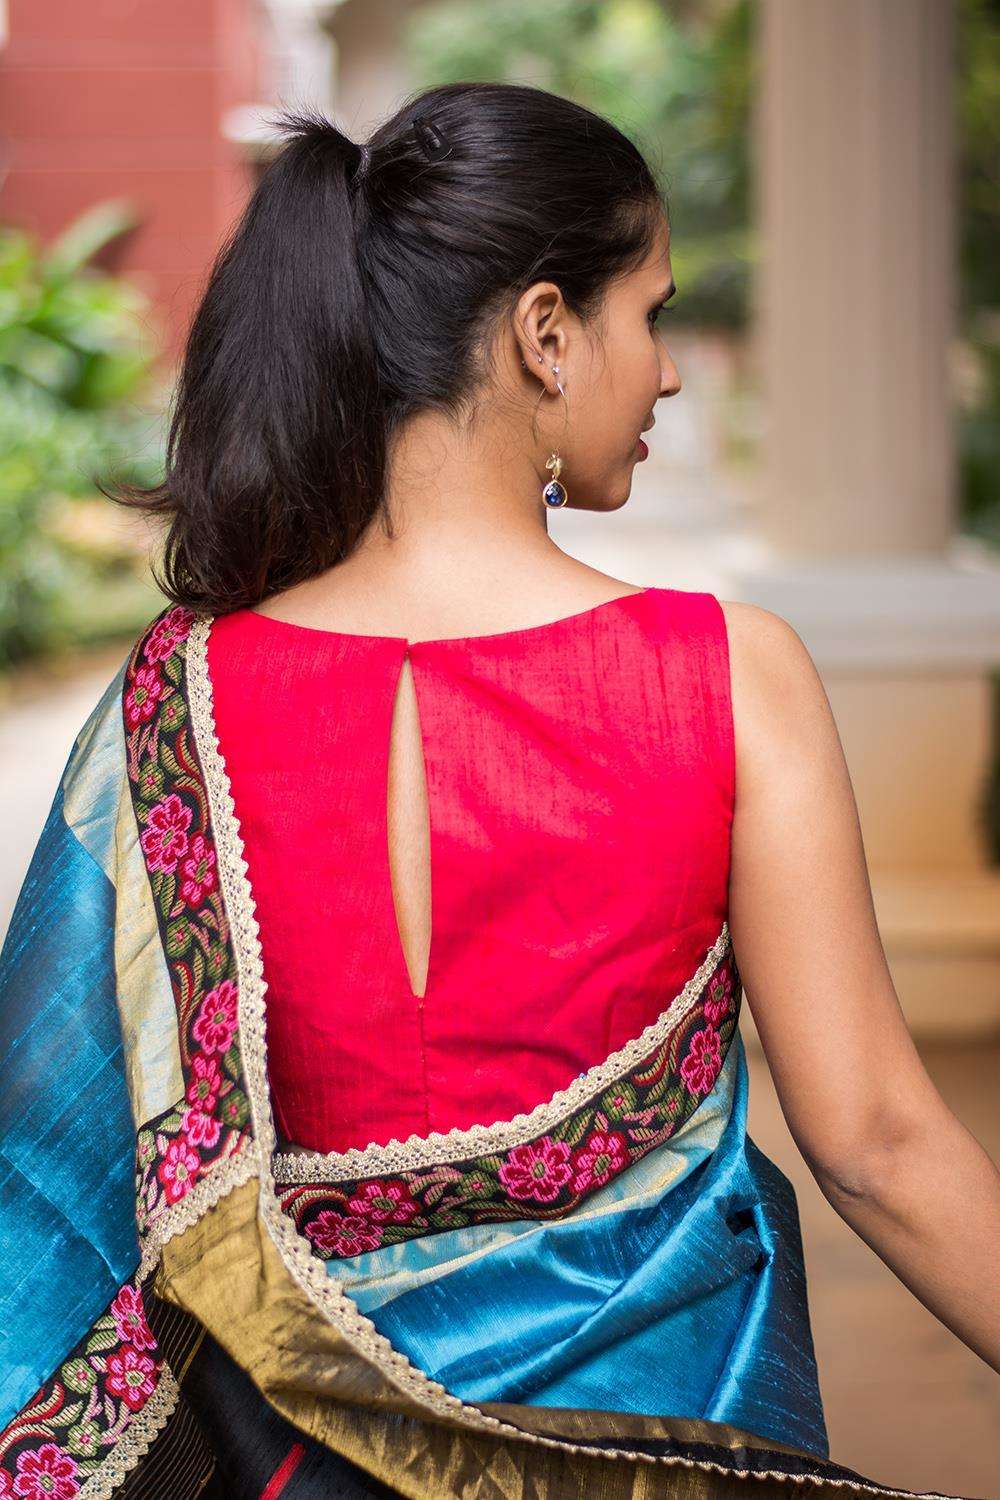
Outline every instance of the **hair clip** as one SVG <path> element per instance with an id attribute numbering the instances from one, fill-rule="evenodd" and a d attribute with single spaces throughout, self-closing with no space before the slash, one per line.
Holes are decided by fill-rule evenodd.
<path id="1" fill-rule="evenodd" d="M 418 115 L 413 118 L 412 126 L 419 146 L 428 159 L 433 160 L 444 158 L 451 154 L 453 145 L 441 131 L 424 116 Z"/>
<path id="2" fill-rule="evenodd" d="M 371 147 L 365 143 L 358 145 L 358 156 L 356 160 L 356 165 L 349 179 L 353 184 L 357 184 L 367 175 L 371 159 Z"/>

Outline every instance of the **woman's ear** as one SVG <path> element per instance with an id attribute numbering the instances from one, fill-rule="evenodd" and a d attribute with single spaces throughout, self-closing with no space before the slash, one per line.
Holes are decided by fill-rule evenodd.
<path id="1" fill-rule="evenodd" d="M 515 309 L 514 332 L 522 361 L 529 374 L 534 373 L 550 393 L 557 394 L 565 366 L 567 309 L 561 291 L 554 282 L 536 282 L 521 295 Z"/>

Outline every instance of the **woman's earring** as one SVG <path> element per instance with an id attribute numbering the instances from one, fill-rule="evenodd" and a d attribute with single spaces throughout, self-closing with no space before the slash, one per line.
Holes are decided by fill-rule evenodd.
<path id="1" fill-rule="evenodd" d="M 562 464 L 562 458 L 554 452 L 546 462 L 545 467 L 552 471 L 553 477 L 543 488 L 542 497 L 546 505 L 553 508 L 562 506 L 567 503 L 568 495 L 565 487 L 559 480 Z"/>
<path id="2" fill-rule="evenodd" d="M 560 481 L 559 477 L 562 466 L 562 460 L 558 453 L 553 453 L 547 461 L 545 467 L 552 472 L 553 478 L 543 487 L 542 496 L 545 504 L 552 508 L 563 506 L 567 503 L 568 497 L 566 488 Z M 557 381 L 557 387 L 565 400 L 565 392 L 561 383 Z M 553 365 L 553 373 L 559 374 L 559 365 Z"/>
<path id="3" fill-rule="evenodd" d="M 568 495 L 565 487 L 559 480 L 562 464 L 561 456 L 554 452 L 546 462 L 545 467 L 552 472 L 553 478 L 543 487 L 542 494 L 543 500 L 548 507 L 553 508 L 561 507 L 567 503 Z M 565 392 L 561 383 L 557 381 L 557 387 L 565 400 Z M 559 365 L 552 366 L 554 373 L 559 374 Z M 521 361 L 522 367 L 528 368 L 522 356 Z M 535 354 L 541 363 L 543 356 Z"/>

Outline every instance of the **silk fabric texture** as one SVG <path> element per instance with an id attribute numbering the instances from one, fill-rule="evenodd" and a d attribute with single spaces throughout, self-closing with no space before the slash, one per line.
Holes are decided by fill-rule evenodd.
<path id="1" fill-rule="evenodd" d="M 694 971 L 726 917 L 734 785 L 734 754 L 725 617 L 711 594 L 656 588 L 626 595 L 549 625 L 501 634 L 408 643 L 399 637 L 361 636 L 297 626 L 244 608 L 214 621 L 207 647 L 217 725 L 251 872 L 269 990 L 269 1065 L 277 1124 L 288 1139 L 321 1152 L 492 1122 L 529 1109 L 644 1030 Z M 413 995 L 396 926 L 388 862 L 387 785 L 391 719 L 404 656 L 408 656 L 418 708 L 429 810 L 432 930 L 425 994 Z"/>
<path id="2" fill-rule="evenodd" d="M 627 1152 L 569 1203 L 525 1213 L 516 1196 L 467 1201 L 464 1222 L 441 1228 L 426 1197 L 426 1173 L 456 1168 L 453 1160 L 399 1165 L 430 1229 L 410 1216 L 392 1244 L 348 1257 L 303 1232 L 287 1191 L 337 1198 L 338 1183 L 280 1182 L 280 1152 L 268 1082 L 264 968 L 249 869 L 216 729 L 206 647 L 212 619 L 172 605 L 145 628 L 75 739 L 0 952 L 0 1020 L 5 1082 L 0 1101 L 0 1493 L 20 1496 L 277 1495 L 713 1496 L 835 1488 L 840 1494 L 908 1495 L 842 1468 L 828 1457 L 810 1335 L 797 1215 L 791 1184 L 745 1135 L 747 1068 L 734 1013 L 716 1025 L 729 1039 L 711 1089 L 676 1106 L 677 1125 L 661 1123 L 682 1082 L 656 1092 L 707 1017 L 738 1006 L 739 980 L 725 927 L 647 1033 L 646 1061 L 628 1043 L 559 1097 L 541 1101 L 541 1138 L 527 1115 L 472 1143 L 476 1163 L 507 1164 L 542 1138 L 568 1146 L 568 1133 L 633 1087 L 660 1128 L 652 1145 L 631 1122 L 618 1121 Z"/>

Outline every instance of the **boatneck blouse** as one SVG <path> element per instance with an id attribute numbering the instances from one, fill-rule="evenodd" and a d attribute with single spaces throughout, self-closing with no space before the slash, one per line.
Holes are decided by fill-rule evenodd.
<path id="1" fill-rule="evenodd" d="M 699 967 L 727 917 L 735 775 L 728 644 L 724 612 L 712 593 L 651 587 L 548 623 L 485 635 L 411 641 L 401 636 L 353 634 L 294 624 L 245 608 L 212 618 L 206 651 L 217 733 L 233 796 L 259 928 L 264 973 L 269 1082 L 281 1143 L 327 1153 L 496 1123 L 530 1111 L 654 1023 Z M 417 699 L 429 808 L 432 926 L 425 994 L 413 992 L 399 933 L 390 878 L 387 808 L 390 726 L 399 674 L 408 655 Z"/>

